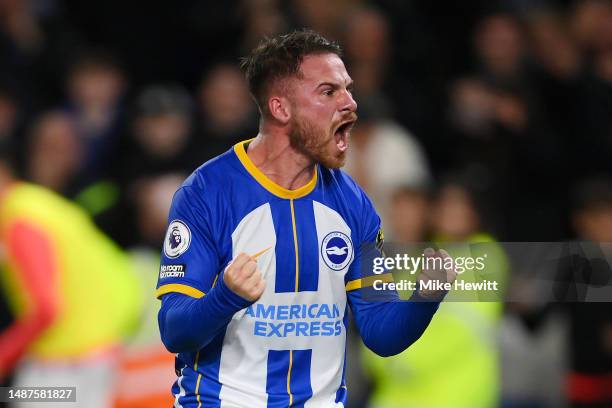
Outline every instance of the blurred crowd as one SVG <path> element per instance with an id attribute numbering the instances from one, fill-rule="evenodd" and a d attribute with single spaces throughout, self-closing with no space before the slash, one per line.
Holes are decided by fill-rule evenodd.
<path id="1" fill-rule="evenodd" d="M 156 258 L 163 239 L 172 195 L 183 179 L 199 165 L 258 133 L 258 113 L 237 65 L 260 38 L 307 26 L 342 44 L 347 68 L 354 81 L 359 120 L 353 132 L 346 168 L 373 199 L 381 215 L 387 239 L 398 242 L 439 241 L 551 241 L 583 239 L 612 242 L 612 2 L 605 0 L 467 0 L 463 2 L 315 0 L 182 1 L 177 3 L 87 2 L 51 0 L 0 0 L 0 146 L 11 154 L 13 169 L 20 178 L 50 189 L 78 205 L 108 237 L 140 262 L 145 295 L 153 297 Z M 491 338 L 480 376 L 504 374 L 504 380 L 473 387 L 487 390 L 462 405 L 434 405 L 443 406 L 562 407 L 568 397 L 563 372 L 575 369 L 576 330 L 572 322 L 577 313 L 494 309 L 464 312 L 482 321 Z M 586 315 L 607 316 L 593 320 L 592 335 L 602 343 L 593 359 L 602 363 L 594 371 L 607 376 L 612 388 L 612 314 L 601 306 Z M 366 369 L 355 367 L 354 383 L 370 384 L 350 392 L 354 406 L 363 406 L 382 372 L 364 356 Z M 389 400 L 373 391 L 380 407 L 391 407 Z M 416 398 L 394 406 L 421 406 Z M 397 374 L 410 378 L 411 369 L 398 369 Z M 353 360 L 360 360 L 360 351 L 353 351 Z"/>

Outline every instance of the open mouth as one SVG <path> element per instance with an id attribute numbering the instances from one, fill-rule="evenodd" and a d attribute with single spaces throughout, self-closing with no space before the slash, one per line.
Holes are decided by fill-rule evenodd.
<path id="1" fill-rule="evenodd" d="M 349 145 L 349 140 L 350 132 L 354 125 L 355 120 L 351 120 L 343 123 L 339 125 L 334 134 L 337 147 L 342 152 L 346 151 Z"/>

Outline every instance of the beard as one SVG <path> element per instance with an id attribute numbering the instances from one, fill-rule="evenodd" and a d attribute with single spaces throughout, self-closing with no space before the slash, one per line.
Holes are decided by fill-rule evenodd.
<path id="1" fill-rule="evenodd" d="M 290 144 L 295 150 L 303 154 L 314 162 L 319 163 L 325 167 L 330 168 L 339 168 L 344 165 L 346 158 L 346 151 L 341 151 L 337 149 L 334 137 L 330 131 L 296 115 L 292 120 L 289 134 Z"/>

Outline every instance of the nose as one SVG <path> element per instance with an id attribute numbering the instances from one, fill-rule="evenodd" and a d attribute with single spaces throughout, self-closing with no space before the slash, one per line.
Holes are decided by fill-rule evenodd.
<path id="1" fill-rule="evenodd" d="M 352 95 L 350 91 L 346 90 L 345 89 L 344 96 L 342 103 L 342 111 L 345 111 L 356 112 L 357 108 L 357 104 Z"/>

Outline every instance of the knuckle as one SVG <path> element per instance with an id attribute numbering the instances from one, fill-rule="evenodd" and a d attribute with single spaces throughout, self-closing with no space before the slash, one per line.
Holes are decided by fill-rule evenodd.
<path id="1" fill-rule="evenodd" d="M 232 265 L 235 267 L 239 267 L 243 265 L 246 261 L 248 257 L 249 256 L 244 253 L 240 253 L 232 262 Z"/>
<path id="2" fill-rule="evenodd" d="M 223 278 L 224 282 L 229 283 L 233 282 L 233 274 L 229 270 L 224 273 Z"/>

